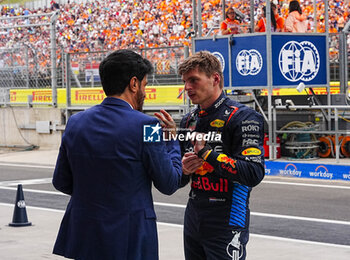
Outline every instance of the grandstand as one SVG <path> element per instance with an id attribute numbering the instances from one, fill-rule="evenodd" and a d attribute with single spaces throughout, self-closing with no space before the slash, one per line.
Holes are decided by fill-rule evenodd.
<path id="1" fill-rule="evenodd" d="M 56 1 L 40 1 L 26 2 L 23 6 L 17 5 L 1 5 L 1 17 L 29 16 L 19 20 L 19 24 L 36 24 L 40 22 L 40 17 L 28 17 L 36 14 L 49 13 L 59 9 L 59 15 L 56 25 L 56 37 L 59 48 L 57 56 L 61 57 L 59 51 L 68 52 L 85 52 L 102 51 L 125 48 L 151 48 L 173 46 L 190 46 L 191 40 L 188 36 L 192 28 L 192 0 L 133 1 L 117 0 L 96 1 L 80 0 L 74 1 L 58 0 Z M 46 71 L 50 57 L 50 44 L 48 40 L 50 32 L 43 27 L 19 27 L 0 31 L 0 48 L 16 48 L 22 43 L 29 44 L 37 53 L 37 57 L 42 71 Z M 203 36 L 209 32 L 218 33 L 217 28 L 222 18 L 222 1 L 218 0 L 202 1 L 202 20 Z M 303 0 L 302 4 L 304 12 L 310 17 L 310 31 L 314 31 L 315 24 L 317 32 L 324 32 L 324 1 L 316 1 L 316 10 L 313 10 L 313 1 Z M 329 29 L 330 33 L 338 33 L 338 21 L 342 16 L 347 22 L 349 14 L 349 1 L 329 0 L 330 9 L 329 18 L 330 18 Z M 247 29 L 250 22 L 250 1 L 242 1 L 232 0 L 226 1 L 226 5 L 232 5 L 243 13 L 245 17 L 241 22 L 243 28 Z M 254 1 L 254 20 L 258 21 L 261 15 L 261 9 L 265 1 Z M 286 17 L 288 12 L 288 1 L 278 1 L 281 15 Z M 337 45 L 336 38 L 332 38 L 331 51 L 332 59 L 337 60 Z M 11 20 L 1 19 L 0 27 L 5 27 L 12 24 Z M 163 57 L 156 55 L 150 59 L 160 59 Z M 5 59 L 0 66 L 7 65 L 7 60 Z M 316 21 L 312 20 L 316 16 Z"/>
<path id="2" fill-rule="evenodd" d="M 121 0 L 92 1 L 86 0 L 41 1 L 28 2 L 23 5 L 2 5 L 0 23 L 0 105 L 10 105 L 11 109 L 4 108 L 4 113 L 13 114 L 13 107 L 20 109 L 19 105 L 33 107 L 25 113 L 40 113 L 35 108 L 52 106 L 57 115 L 38 120 L 35 115 L 31 117 L 40 122 L 45 119 L 45 133 L 55 133 L 64 129 L 64 123 L 70 114 L 101 102 L 105 96 L 100 85 L 98 70 L 99 62 L 110 52 L 116 49 L 126 48 L 135 50 L 154 63 L 155 73 L 149 79 L 150 86 L 146 89 L 145 109 L 149 112 L 165 107 L 178 118 L 191 107 L 183 94 L 183 84 L 177 72 L 178 65 L 192 50 L 193 36 L 209 36 L 205 39 L 212 42 L 216 39 L 223 39 L 218 29 L 223 17 L 223 2 L 234 7 L 242 13 L 240 23 L 244 34 L 238 35 L 236 39 L 253 36 L 260 36 L 259 33 L 249 34 L 252 27 L 250 17 L 254 17 L 254 21 L 258 21 L 262 14 L 262 8 L 266 1 L 241 1 L 203 0 L 201 12 L 201 30 L 199 30 L 191 0 L 151 0 L 147 1 Z M 287 99 L 292 99 L 304 111 L 282 111 L 283 120 L 276 124 L 277 129 L 269 129 L 269 133 L 279 134 L 278 129 L 285 120 L 317 120 L 322 127 L 326 126 L 326 118 L 331 128 L 341 119 L 338 126 L 348 135 L 346 120 L 350 120 L 349 107 L 344 99 L 345 92 L 329 88 L 340 81 L 344 90 L 348 77 L 340 68 L 349 68 L 342 58 L 348 60 L 348 55 L 339 55 L 339 50 L 349 53 L 350 41 L 349 33 L 340 33 L 344 25 L 349 19 L 349 1 L 329 0 L 329 12 L 325 14 L 325 1 L 313 0 L 301 0 L 302 7 L 308 18 L 309 24 L 308 33 L 303 36 L 322 37 L 329 40 L 329 58 L 326 64 L 331 81 L 321 86 L 312 86 L 313 90 L 298 92 L 293 88 L 264 89 L 265 85 L 260 85 L 249 95 L 242 96 L 236 95 L 231 98 L 247 98 L 246 102 L 261 107 L 261 112 L 268 115 L 267 124 L 272 120 L 272 109 L 277 116 L 277 110 L 272 106 L 277 99 L 283 104 L 287 104 Z M 288 1 L 273 1 L 278 3 L 280 15 L 286 18 L 288 11 Z M 311 93 L 316 93 L 323 104 L 337 104 L 336 112 L 331 112 L 329 106 L 315 108 L 317 98 Z M 23 125 L 11 126 L 34 132 L 37 127 L 24 121 Z M 329 17 L 329 35 L 325 33 L 325 17 Z M 246 89 L 232 89 L 234 94 L 241 93 L 247 94 Z M 325 132 L 321 130 L 316 134 L 334 134 L 334 128 Z M 329 115 L 320 114 L 318 110 L 327 109 Z M 290 33 L 275 34 L 294 38 Z M 278 145 L 272 140 L 270 151 Z M 334 101 L 328 96 L 339 93 L 343 95 L 334 96 Z M 340 155 L 339 151 L 334 153 L 338 161 Z M 251 16 L 251 2 L 255 10 Z M 340 40 L 339 36 L 348 38 Z M 19 139 L 13 138 L 14 143 Z M 195 34 L 201 31 L 202 35 Z"/>

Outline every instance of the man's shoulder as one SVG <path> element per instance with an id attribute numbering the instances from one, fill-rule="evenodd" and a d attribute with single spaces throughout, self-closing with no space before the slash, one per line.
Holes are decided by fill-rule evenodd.
<path id="1" fill-rule="evenodd" d="M 250 107 L 247 106 L 237 101 L 228 98 L 224 104 L 226 110 L 227 109 L 232 109 L 238 118 L 239 117 L 254 117 L 260 120 L 261 119 L 262 121 L 262 115 Z"/>
<path id="2" fill-rule="evenodd" d="M 226 107 L 224 108 L 231 107 L 237 107 L 239 109 L 246 107 L 245 105 L 239 102 L 228 97 L 226 97 L 226 99 L 223 105 Z"/>
<path id="3" fill-rule="evenodd" d="M 158 122 L 158 118 L 157 120 L 156 118 L 139 111 L 135 110 L 133 110 L 132 114 L 136 117 L 137 117 L 140 122 L 143 123 L 154 123 Z"/>
<path id="4" fill-rule="evenodd" d="M 133 109 L 129 109 L 128 107 L 121 107 L 121 106 L 116 108 L 115 113 L 118 114 L 118 118 L 121 114 L 122 116 L 128 123 L 133 122 L 136 124 L 139 124 L 157 122 L 157 119 L 141 112 Z M 84 111 L 82 111 L 72 116 L 76 119 L 86 116 L 89 116 L 89 114 L 104 113 L 104 110 L 102 105 L 96 105 Z M 112 118 L 114 117 L 114 113 L 110 113 L 105 113 L 107 115 Z"/>

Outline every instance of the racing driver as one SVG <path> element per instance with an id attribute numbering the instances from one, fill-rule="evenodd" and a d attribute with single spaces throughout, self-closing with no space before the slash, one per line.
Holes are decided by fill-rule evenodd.
<path id="1" fill-rule="evenodd" d="M 185 84 L 185 90 L 193 104 L 198 104 L 197 108 L 185 116 L 181 122 L 180 127 L 186 138 L 181 142 L 183 170 L 184 173 L 193 173 L 189 176 L 183 175 L 182 184 L 186 185 L 190 181 L 191 189 L 185 214 L 184 227 L 184 242 L 185 258 L 189 260 L 200 260 L 229 259 L 242 260 L 246 259 L 246 246 L 249 236 L 249 198 L 252 188 L 260 183 L 264 176 L 263 125 L 263 117 L 256 111 L 226 97 L 223 91 L 223 75 L 220 61 L 212 54 L 206 51 L 200 51 L 186 59 L 179 67 L 179 72 Z"/>

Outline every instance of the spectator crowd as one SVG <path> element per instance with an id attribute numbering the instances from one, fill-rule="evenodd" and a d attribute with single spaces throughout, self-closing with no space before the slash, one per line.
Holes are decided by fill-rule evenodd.
<path id="1" fill-rule="evenodd" d="M 192 0 L 117 0 L 95 1 L 81 3 L 72 1 L 61 4 L 51 1 L 51 7 L 31 9 L 21 7 L 15 8 L 8 6 L 1 6 L 0 27 L 8 27 L 16 25 L 24 25 L 21 27 L 4 29 L 0 30 L 0 48 L 14 48 L 23 42 L 36 51 L 40 67 L 46 67 L 50 59 L 50 26 L 36 26 L 26 27 L 26 25 L 49 23 L 50 17 L 46 16 L 24 17 L 20 19 L 5 19 L 11 17 L 44 14 L 59 10 L 56 26 L 56 36 L 58 48 L 67 52 L 88 52 L 102 50 L 109 50 L 125 48 L 148 48 L 169 46 L 190 45 L 190 33 L 193 29 L 192 22 Z M 203 36 L 210 31 L 218 32 L 220 23 L 223 19 L 221 0 L 202 1 L 202 20 Z M 334 34 L 343 28 L 349 17 L 349 1 L 329 0 L 329 31 Z M 324 1 L 316 0 L 316 10 L 313 10 L 313 0 L 300 0 L 303 11 L 308 17 L 310 32 L 314 32 L 314 25 L 317 32 L 325 32 L 324 16 Z M 226 4 L 240 11 L 245 16 L 240 20 L 241 32 L 249 32 L 250 1 L 227 0 Z M 285 18 L 288 14 L 288 0 L 280 1 L 273 0 L 277 5 L 280 16 Z M 262 11 L 265 1 L 254 1 L 255 18 L 256 23 L 262 16 Z M 315 11 L 317 21 L 313 21 Z"/>

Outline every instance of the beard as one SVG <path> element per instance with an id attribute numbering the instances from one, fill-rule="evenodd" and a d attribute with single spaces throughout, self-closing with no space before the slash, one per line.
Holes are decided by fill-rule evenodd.
<path id="1" fill-rule="evenodd" d="M 136 95 L 136 110 L 142 112 L 143 108 L 144 101 L 145 97 L 144 92 L 143 94 L 140 88 L 139 88 Z"/>

